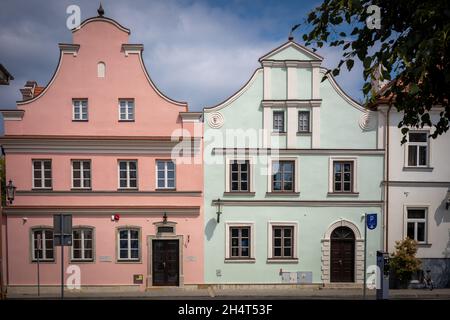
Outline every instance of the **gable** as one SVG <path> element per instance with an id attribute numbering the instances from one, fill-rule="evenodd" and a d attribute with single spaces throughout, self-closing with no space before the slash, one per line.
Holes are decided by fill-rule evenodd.
<path id="1" fill-rule="evenodd" d="M 259 59 L 260 61 L 267 60 L 291 60 L 308 61 L 312 61 L 323 60 L 323 58 L 317 54 L 306 48 L 292 41 L 290 41 L 275 49 Z"/>

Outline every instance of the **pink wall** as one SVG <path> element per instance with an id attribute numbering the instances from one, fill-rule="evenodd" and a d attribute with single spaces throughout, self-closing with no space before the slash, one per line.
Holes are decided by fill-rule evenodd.
<path id="1" fill-rule="evenodd" d="M 147 274 L 148 260 L 147 236 L 155 234 L 154 222 L 160 221 L 161 217 L 122 216 L 118 222 L 112 222 L 109 215 L 97 215 L 93 216 L 74 216 L 73 225 L 95 226 L 95 263 L 73 263 L 81 267 L 81 285 L 133 285 L 133 274 L 144 274 L 144 280 Z M 37 263 L 31 263 L 30 231 L 33 226 L 45 225 L 49 226 L 53 225 L 52 216 L 33 216 L 29 215 L 27 222 L 22 221 L 24 216 L 9 216 L 8 221 L 9 267 L 9 285 L 37 285 Z M 198 218 L 186 217 L 169 217 L 169 221 L 177 222 L 177 234 L 184 234 L 183 259 L 185 284 L 197 284 L 203 282 L 203 235 L 198 230 Z M 125 225 L 141 226 L 141 250 L 142 258 L 140 263 L 116 263 L 116 228 Z M 48 285 L 60 284 L 60 270 L 61 266 L 60 247 L 55 247 L 55 262 L 40 263 L 40 272 L 41 284 Z M 112 256 L 112 262 L 99 262 L 99 256 Z M 65 262 L 68 267 L 70 255 L 66 246 L 65 251 Z M 187 244 L 187 235 L 189 235 L 190 240 Z"/>
<path id="2" fill-rule="evenodd" d="M 74 215 L 73 225 L 86 225 L 95 227 L 95 262 L 80 264 L 82 272 L 82 285 L 129 285 L 133 283 L 133 274 L 147 275 L 148 262 L 147 251 L 147 236 L 155 234 L 154 221 L 161 221 L 164 207 L 199 208 L 197 214 L 169 215 L 169 220 L 177 223 L 177 234 L 191 241 L 183 246 L 184 284 L 203 283 L 203 173 L 202 164 L 176 164 L 176 192 L 160 193 L 118 193 L 118 159 L 132 159 L 138 161 L 138 191 L 154 191 L 156 186 L 155 169 L 155 159 L 169 159 L 171 154 L 143 153 L 123 154 L 122 152 L 103 154 L 94 150 L 89 154 L 57 150 L 52 153 L 18 152 L 6 150 L 6 166 L 7 180 L 11 179 L 17 187 L 15 202 L 7 207 L 9 285 L 34 285 L 36 281 L 36 264 L 31 262 L 30 251 L 30 228 L 42 225 L 52 226 L 52 213 L 44 214 L 36 211 L 47 206 L 62 207 L 61 212 L 71 213 L 67 207 L 93 208 L 106 207 L 123 211 L 120 222 L 111 222 L 111 213 Z M 194 134 L 194 123 L 183 121 L 179 112 L 187 112 L 187 104 L 172 101 L 156 91 L 147 78 L 139 54 L 124 55 L 122 45 L 128 42 L 128 33 L 104 19 L 99 18 L 85 24 L 73 34 L 74 44 L 80 44 L 78 54 L 64 53 L 53 81 L 44 93 L 33 100 L 17 106 L 25 111 L 22 121 L 5 121 L 5 136 L 31 136 L 38 140 L 39 136 L 62 136 L 76 140 L 82 149 L 85 140 L 76 137 L 137 137 L 165 141 L 162 137 L 168 137 L 183 128 Z M 142 227 L 141 244 L 142 259 L 140 263 L 115 263 L 116 226 L 133 225 Z M 86 194 L 71 192 L 71 159 L 91 159 L 92 193 Z M 53 190 L 42 193 L 32 191 L 32 159 L 52 159 Z M 60 284 L 60 255 L 58 247 L 55 263 L 43 263 L 41 267 L 42 284 Z M 135 98 L 135 122 L 119 122 L 118 98 Z M 73 98 L 88 98 L 89 122 L 72 122 L 72 102 Z M 134 214 L 123 212 L 131 207 L 148 208 L 161 207 L 161 212 Z M 106 78 L 97 78 L 97 65 L 100 61 L 106 63 Z M 99 256 L 113 256 L 113 262 L 99 262 Z M 201 137 L 202 132 L 200 123 L 195 135 Z M 96 191 L 111 191 L 107 195 Z M 13 212 L 22 207 L 21 213 Z M 193 194 L 177 194 L 189 191 Z M 60 193 L 53 191 L 67 191 Z"/>

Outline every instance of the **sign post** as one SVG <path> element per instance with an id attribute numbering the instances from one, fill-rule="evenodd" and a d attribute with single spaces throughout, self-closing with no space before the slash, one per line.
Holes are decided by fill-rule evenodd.
<path id="1" fill-rule="evenodd" d="M 367 229 L 373 230 L 376 228 L 377 224 L 377 214 L 375 213 L 365 213 L 364 224 L 364 272 L 363 277 L 364 275 L 363 286 L 363 297 L 364 301 L 366 299 L 367 273 Z"/>
<path id="2" fill-rule="evenodd" d="M 53 216 L 54 226 L 54 246 L 61 246 L 61 299 L 64 299 L 64 246 L 72 246 L 72 215 L 68 214 L 58 214 Z"/>

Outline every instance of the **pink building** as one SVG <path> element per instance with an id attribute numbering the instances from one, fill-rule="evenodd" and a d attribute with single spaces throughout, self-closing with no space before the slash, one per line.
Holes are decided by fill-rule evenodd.
<path id="1" fill-rule="evenodd" d="M 203 283 L 203 233 L 201 141 L 201 113 L 188 112 L 188 104 L 172 100 L 159 91 L 150 78 L 142 59 L 143 45 L 128 43 L 130 30 L 99 12 L 99 16 L 85 20 L 79 27 L 73 30 L 73 44 L 59 44 L 60 56 L 56 71 L 46 87 L 40 87 L 32 80 L 22 89 L 23 101 L 17 102 L 17 110 L 1 110 L 5 123 L 5 135 L 0 141 L 6 156 L 7 181 L 11 180 L 17 188 L 14 201 L 3 209 L 3 231 L 6 281 L 10 290 L 35 287 L 37 283 L 37 260 L 40 259 L 40 278 L 42 286 L 56 286 L 60 284 L 61 252 L 53 243 L 53 215 L 61 213 L 73 214 L 73 246 L 64 248 L 66 268 L 72 265 L 80 266 L 82 287 L 143 289 L 155 286 L 182 286 Z M 38 238 L 42 239 L 41 249 L 38 248 Z"/>

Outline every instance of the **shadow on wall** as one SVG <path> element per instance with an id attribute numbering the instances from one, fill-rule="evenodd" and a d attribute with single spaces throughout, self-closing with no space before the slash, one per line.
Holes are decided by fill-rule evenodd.
<path id="1" fill-rule="evenodd" d="M 446 209 L 446 203 L 447 199 L 443 199 L 441 203 L 435 212 L 434 216 L 437 226 L 438 226 L 442 223 L 449 223 L 450 221 L 450 206 L 449 209 Z"/>
<path id="2" fill-rule="evenodd" d="M 217 224 L 216 219 L 212 218 L 211 218 L 206 225 L 205 230 L 205 234 L 207 238 L 208 241 L 212 238 L 214 231 L 217 226 Z"/>

